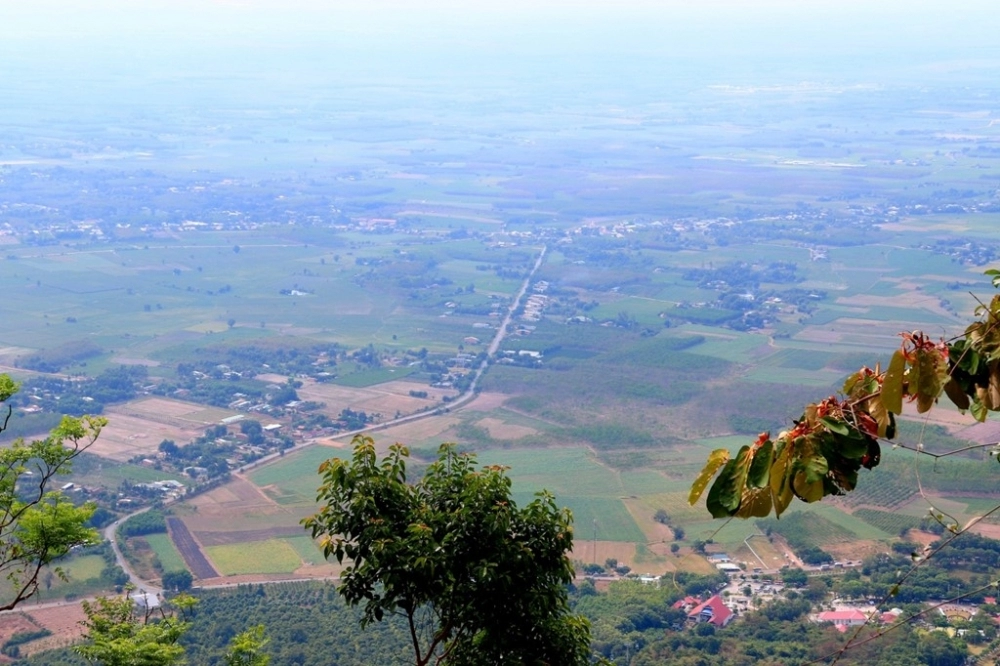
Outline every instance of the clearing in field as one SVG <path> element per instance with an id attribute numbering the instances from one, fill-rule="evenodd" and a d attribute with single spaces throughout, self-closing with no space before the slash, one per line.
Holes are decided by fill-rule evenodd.
<path id="1" fill-rule="evenodd" d="M 504 406 L 507 401 L 511 399 L 511 395 L 497 392 L 489 392 L 485 391 L 478 394 L 462 407 L 463 411 L 469 411 L 471 410 L 485 412 L 489 413 Z"/>
<path id="2" fill-rule="evenodd" d="M 161 365 L 159 361 L 141 358 L 135 358 L 119 356 L 111 358 L 111 362 L 122 365 L 139 365 L 147 367 L 157 367 Z"/>
<path id="3" fill-rule="evenodd" d="M 286 538 L 283 540 L 292 547 L 300 557 L 305 565 L 314 566 L 325 565 L 326 561 L 317 544 L 311 537 L 305 535 Z"/>
<path id="4" fill-rule="evenodd" d="M 155 454 L 160 443 L 166 439 L 182 443 L 190 441 L 203 434 L 202 429 L 191 426 L 184 428 L 165 423 L 158 419 L 154 420 L 134 415 L 130 415 L 126 404 L 107 408 L 108 425 L 103 429 L 99 438 L 89 449 L 90 453 L 117 461 L 124 462 L 138 456 L 146 456 Z"/>
<path id="5" fill-rule="evenodd" d="M 34 350 L 26 347 L 10 346 L 4 346 L 0 348 L 0 363 L 8 365 L 12 365 L 20 357 L 30 355 Z"/>
<path id="6" fill-rule="evenodd" d="M 0 644 L 4 644 L 10 639 L 18 634 L 34 632 L 39 630 L 43 627 L 27 615 L 21 612 L 13 612 L 0 615 Z"/>
<path id="7" fill-rule="evenodd" d="M 311 379 L 304 379 L 302 387 L 296 390 L 301 400 L 324 403 L 325 407 L 321 411 L 331 416 L 337 416 L 344 408 L 371 413 L 378 413 L 390 418 L 397 413 L 408 414 L 429 407 L 440 406 L 445 396 L 454 397 L 458 393 L 453 390 L 431 388 L 429 385 L 401 380 L 389 381 L 366 387 L 355 387 L 326 383 L 319 383 Z M 411 396 L 410 391 L 427 393 L 427 398 Z M 276 375 L 259 375 L 256 379 L 280 377 Z"/>
<path id="8" fill-rule="evenodd" d="M 669 523 L 660 523 L 655 520 L 656 511 L 644 500 L 648 498 L 631 497 L 622 501 L 634 521 L 645 535 L 647 544 L 663 545 L 667 547 L 674 541 L 674 532 Z M 668 514 L 668 520 L 674 518 Z"/>
<path id="9" fill-rule="evenodd" d="M 533 428 L 507 423 L 502 420 L 497 418 L 487 417 L 476 422 L 476 425 L 485 429 L 492 438 L 502 440 L 514 440 L 539 433 Z"/>
<path id="10" fill-rule="evenodd" d="M 836 304 L 851 307 L 866 307 L 879 309 L 887 307 L 894 308 L 910 308 L 923 309 L 945 317 L 952 317 L 949 313 L 940 306 L 940 299 L 925 292 L 913 290 L 917 285 L 900 283 L 898 286 L 903 289 L 903 293 L 886 296 L 860 293 L 847 296 L 841 296 L 834 300 Z"/>
<path id="11" fill-rule="evenodd" d="M 206 427 L 220 423 L 224 420 L 238 415 L 239 413 L 219 408 L 207 407 L 205 405 L 158 397 L 148 397 L 108 408 L 108 412 L 131 416 L 174 426 L 181 429 L 191 429 L 202 430 Z"/>
<path id="12" fill-rule="evenodd" d="M 206 547 L 263 541 L 282 538 L 302 538 L 306 531 L 299 525 L 292 525 L 287 525 L 247 530 L 226 530 L 198 531 L 194 533 L 202 545 Z"/>
<path id="13" fill-rule="evenodd" d="M 728 553 L 736 562 L 745 562 L 750 569 L 760 567 L 766 569 L 779 569 L 789 563 L 784 552 L 764 536 L 750 538 L 742 543 L 733 551 Z"/>
<path id="14" fill-rule="evenodd" d="M 50 636 L 22 645 L 20 649 L 21 654 L 27 656 L 48 650 L 66 646 L 77 642 L 83 634 L 84 629 L 81 622 L 87 618 L 80 603 L 67 602 L 59 606 L 32 610 L 28 609 L 24 612 L 38 625 L 52 632 Z"/>
<path id="15" fill-rule="evenodd" d="M 241 476 L 236 476 L 229 482 L 200 495 L 188 502 L 192 505 L 198 507 L 198 511 L 203 514 L 210 514 L 229 511 L 236 506 L 246 510 L 255 510 L 273 508 L 275 504 L 254 485 Z"/>
<path id="16" fill-rule="evenodd" d="M 270 539 L 265 541 L 216 546 L 208 546 L 204 549 L 217 570 L 224 576 L 244 574 L 291 574 L 304 563 L 294 548 L 283 539 Z"/>
<path id="17" fill-rule="evenodd" d="M 300 504 L 315 505 L 316 491 L 321 482 L 317 471 L 320 464 L 329 458 L 339 455 L 337 450 L 321 446 L 311 446 L 279 459 L 275 462 L 252 471 L 248 476 L 250 481 L 259 488 L 271 499 L 283 506 Z"/>
<path id="18" fill-rule="evenodd" d="M 39 579 L 42 584 L 33 599 L 40 602 L 59 600 L 68 595 L 85 596 L 108 591 L 112 586 L 100 577 L 106 562 L 98 555 L 80 555 L 59 561 L 58 566 L 66 575 L 67 579 L 63 580 L 54 572 L 55 564 L 43 569 Z M 11 583 L 5 579 L 0 579 L 0 598 L 9 598 Z"/>
<path id="19" fill-rule="evenodd" d="M 573 549 L 570 554 L 571 559 L 585 563 L 594 563 L 603 564 L 609 559 L 617 560 L 620 565 L 628 566 L 636 573 L 659 575 L 685 568 L 681 565 L 681 559 L 673 555 L 653 553 L 646 547 L 641 548 L 634 542 L 599 541 L 575 539 Z"/>
<path id="20" fill-rule="evenodd" d="M 422 419 L 387 428 L 374 435 L 377 449 L 381 452 L 385 451 L 392 442 L 399 442 L 411 446 L 425 445 L 429 443 L 440 444 L 447 440 L 441 435 L 461 421 L 455 416 L 442 416 L 433 418 Z"/>
<path id="21" fill-rule="evenodd" d="M 195 512 L 185 515 L 180 519 L 188 529 L 199 537 L 208 533 L 220 535 L 230 532 L 259 532 L 257 531 L 299 529 L 298 520 L 315 511 L 312 506 L 296 507 L 292 509 L 272 504 L 268 506 L 245 507 L 239 504 L 224 508 L 198 508 Z M 219 536 L 223 543 L 232 543 L 225 537 Z"/>
<path id="22" fill-rule="evenodd" d="M 884 541 L 868 540 L 856 540 L 851 542 L 828 544 L 822 548 L 837 560 L 860 560 L 877 554 L 886 552 L 886 546 Z"/>

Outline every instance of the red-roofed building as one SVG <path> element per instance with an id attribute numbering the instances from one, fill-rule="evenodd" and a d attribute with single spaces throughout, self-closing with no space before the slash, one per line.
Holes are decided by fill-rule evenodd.
<path id="1" fill-rule="evenodd" d="M 899 609 L 892 609 L 892 610 L 885 612 L 880 615 L 880 622 L 883 624 L 894 624 L 902 614 L 902 611 Z"/>
<path id="2" fill-rule="evenodd" d="M 672 605 L 673 609 L 686 611 L 700 604 L 701 600 L 699 598 L 691 596 L 687 596 L 680 600 L 679 600 Z"/>
<path id="3" fill-rule="evenodd" d="M 688 612 L 688 618 L 698 622 L 707 622 L 719 627 L 724 627 L 735 618 L 735 613 L 726 606 L 718 595 L 716 595 L 696 606 Z"/>
<path id="4" fill-rule="evenodd" d="M 818 614 L 816 618 L 817 622 L 832 622 L 839 630 L 843 631 L 850 627 L 859 626 L 865 624 L 869 617 L 861 611 L 853 609 L 842 611 L 828 611 Z"/>

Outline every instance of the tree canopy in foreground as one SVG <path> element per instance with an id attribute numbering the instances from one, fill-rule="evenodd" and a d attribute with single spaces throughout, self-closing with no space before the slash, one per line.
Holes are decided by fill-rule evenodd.
<path id="1" fill-rule="evenodd" d="M 46 439 L 27 442 L 20 438 L 0 451 L 0 576 L 7 580 L 12 591 L 0 602 L 0 610 L 9 610 L 36 593 L 42 568 L 67 553 L 74 547 L 98 543 L 98 532 L 85 526 L 96 508 L 91 502 L 77 507 L 62 492 L 53 488 L 57 476 L 69 472 L 73 459 L 93 443 L 106 423 L 105 419 L 85 416 L 81 418 L 65 417 Z M 5 402 L 17 392 L 19 386 L 7 374 L 0 374 L 0 402 Z M 7 404 L 6 414 L 0 413 L 0 432 L 6 429 L 13 409 Z"/>
<path id="2" fill-rule="evenodd" d="M 573 578 L 573 568 L 567 554 L 572 545 L 571 514 L 557 508 L 553 496 L 542 492 L 528 505 L 519 509 L 511 497 L 511 481 L 501 466 L 476 467 L 476 458 L 445 444 L 421 478 L 411 481 L 407 476 L 408 449 L 398 444 L 391 445 L 385 458 L 379 460 L 371 437 L 355 436 L 352 460 L 330 459 L 320 466 L 319 512 L 302 522 L 318 538 L 326 556 L 349 562 L 337 589 L 349 605 L 361 605 L 363 627 L 390 614 L 402 615 L 407 624 L 415 664 L 483 665 L 490 664 L 573 666 L 591 663 L 590 626 L 583 617 L 569 613 L 567 589 Z"/>

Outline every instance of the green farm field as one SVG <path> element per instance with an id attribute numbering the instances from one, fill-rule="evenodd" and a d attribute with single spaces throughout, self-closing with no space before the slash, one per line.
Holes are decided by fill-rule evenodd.
<path id="1" fill-rule="evenodd" d="M 312 446 L 301 451 L 287 455 L 275 462 L 255 470 L 249 476 L 250 480 L 281 504 L 294 505 L 315 504 L 316 491 L 321 481 L 317 471 L 320 464 L 330 458 L 349 456 L 351 452 L 330 447 Z"/>
<path id="2" fill-rule="evenodd" d="M 444 437 L 479 450 L 480 463 L 509 465 L 519 503 L 545 488 L 575 514 L 578 539 L 641 544 L 664 539 L 649 517 L 661 508 L 687 533 L 686 541 L 709 538 L 736 549 L 757 527 L 747 523 L 721 524 L 686 502 L 686 489 L 712 447 L 737 448 L 753 440 L 753 432 L 786 428 L 805 400 L 835 391 L 847 373 L 898 343 L 898 330 L 913 325 L 944 335 L 957 331 L 964 320 L 944 308 L 970 305 L 954 283 L 986 284 L 975 272 L 943 255 L 906 246 L 919 236 L 915 229 L 884 242 L 828 248 L 828 259 L 814 262 L 806 249 L 786 239 L 759 245 L 688 245 L 682 250 L 665 249 L 653 232 L 641 232 L 630 243 L 597 237 L 552 248 L 537 277 L 548 282 L 545 307 L 537 318 L 514 318 L 521 334 L 506 337 L 501 351 L 539 351 L 540 367 L 492 364 L 481 382 L 491 409 L 451 412 L 449 427 L 408 443 L 425 459 Z M 61 369 L 67 373 L 95 374 L 120 362 L 147 364 L 152 383 L 173 381 L 178 365 L 216 360 L 232 349 L 304 350 L 330 342 L 349 352 L 368 347 L 401 360 L 379 365 L 346 356 L 328 377 L 328 417 L 353 404 L 341 391 L 370 389 L 407 376 L 417 392 L 445 373 L 459 345 L 476 354 L 495 335 L 499 317 L 541 250 L 542 242 L 502 245 L 488 237 L 497 227 L 484 209 L 430 215 L 421 235 L 307 228 L 203 231 L 137 244 L 16 247 L 0 274 L 0 286 L 10 293 L 10 306 L 25 309 L 25 321 L 0 326 L 0 347 L 21 350 L 9 357 L 86 340 L 98 346 L 101 353 Z M 809 507 L 838 538 L 888 542 L 906 521 L 886 517 L 913 499 L 914 467 L 887 458 L 842 505 Z M 805 313 L 786 306 L 761 330 L 734 330 L 741 312 L 712 304 L 723 290 L 697 278 L 699 271 L 737 261 L 756 266 L 793 261 L 795 276 L 754 286 L 769 294 L 787 290 L 815 291 Z M 249 479 L 284 512 L 250 512 L 227 523 L 249 531 L 293 523 L 314 507 L 319 463 L 346 450 L 311 445 L 249 473 Z M 79 466 L 74 482 L 105 487 L 177 477 L 150 468 L 104 462 Z M 257 573 L 287 573 L 303 563 L 319 565 L 315 546 L 305 538 L 265 542 Z M 963 461 L 929 471 L 933 492 L 953 498 L 971 478 L 990 500 L 989 474 Z M 210 546 L 212 557 L 226 574 L 244 573 L 227 546 Z M 190 416 L 208 424 L 236 413 L 222 407 L 208 407 Z M 175 550 L 150 542 L 167 569 L 177 563 Z M 435 357 L 427 369 L 414 360 L 421 349 Z M 973 502 L 957 508 L 963 517 L 983 508 Z"/>
<path id="3" fill-rule="evenodd" d="M 54 566 L 43 569 L 39 578 L 40 584 L 38 592 L 33 599 L 41 602 L 60 600 L 68 597 L 80 597 L 110 591 L 114 588 L 110 583 L 101 579 L 101 573 L 106 565 L 104 559 L 98 555 L 76 555 L 58 562 L 58 566 L 65 574 L 67 580 L 62 580 L 54 571 Z M 0 599 L 11 593 L 8 581 L 4 580 L 0 587 Z"/>
<path id="4" fill-rule="evenodd" d="M 91 485 L 117 489 L 124 480 L 130 483 L 146 483 L 164 480 L 181 480 L 180 475 L 162 471 L 147 467 L 125 463 L 118 463 L 92 455 L 88 455 L 75 461 L 73 472 L 68 478 L 78 485 Z"/>
<path id="5" fill-rule="evenodd" d="M 283 538 L 282 540 L 292 548 L 301 559 L 304 564 L 311 565 L 319 565 L 326 562 L 318 546 L 314 540 L 307 536 Z"/>
<path id="6" fill-rule="evenodd" d="M 262 574 L 286 574 L 291 573 L 301 566 L 302 561 L 296 549 L 284 539 L 271 539 L 266 541 L 252 542 L 231 545 L 209 546 L 205 548 L 206 553 L 221 575 Z"/>
<path id="7" fill-rule="evenodd" d="M 160 562 L 164 572 L 170 572 L 187 570 L 187 565 L 178 551 L 169 535 L 165 534 L 150 534 L 143 537 L 153 551 Z"/>
<path id="8" fill-rule="evenodd" d="M 190 359 L 190 347 L 204 344 L 207 335 L 215 342 L 272 336 L 289 332 L 361 347 L 372 341 L 391 346 L 442 347 L 442 333 L 451 345 L 457 345 L 466 334 L 462 319 L 426 326 L 412 325 L 424 310 L 440 314 L 443 301 L 464 299 L 443 290 L 423 308 L 403 307 L 407 292 L 394 282 L 407 276 L 407 267 L 398 265 L 370 286 L 356 280 L 356 260 L 387 261 L 401 239 L 393 236 L 380 237 L 377 245 L 365 238 L 365 252 L 354 252 L 348 247 L 353 241 L 334 232 L 318 235 L 307 230 L 291 231 L 256 230 L 227 233 L 202 232 L 183 240 L 71 252 L 56 248 L 39 248 L 25 251 L 14 270 L 0 272 L 0 288 L 4 289 L 10 307 L 26 313 L 17 326 L 0 324 L 0 343 L 35 351 L 88 338 L 107 352 L 93 363 L 74 367 L 81 372 L 99 371 L 121 357 L 173 363 Z M 493 273 L 476 270 L 477 260 L 469 258 L 479 243 L 436 247 L 441 276 L 465 287 L 484 277 L 483 291 L 509 297 L 520 284 L 520 279 L 498 279 Z M 510 250 L 494 249 L 482 258 L 491 265 L 504 265 L 512 257 L 533 257 L 537 250 L 512 255 Z M 422 270 L 415 261 L 412 273 L 417 276 Z M 471 294 L 465 299 L 471 303 L 482 297 Z M 295 242 L 296 233 L 309 242 Z M 282 290 L 297 292 L 299 296 L 282 294 Z"/>

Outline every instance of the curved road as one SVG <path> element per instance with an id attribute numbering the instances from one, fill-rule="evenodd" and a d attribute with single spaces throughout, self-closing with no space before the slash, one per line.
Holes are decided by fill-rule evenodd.
<path id="1" fill-rule="evenodd" d="M 112 523 L 104 529 L 104 536 L 110 543 L 118 564 L 125 572 L 128 576 L 130 581 L 136 588 L 133 596 L 144 593 L 156 597 L 162 595 L 163 589 L 152 585 L 138 577 L 132 569 L 120 550 L 116 540 L 116 532 L 121 523 L 131 517 L 146 512 L 153 507 L 147 507 L 121 518 Z"/>
<path id="2" fill-rule="evenodd" d="M 475 398 L 479 381 L 489 365 L 490 359 L 499 349 L 507 334 L 509 326 L 535 274 L 542 264 L 547 251 L 547 246 L 543 246 L 533 267 L 523 282 L 487 350 L 486 357 L 476 370 L 468 389 L 445 406 L 424 412 L 412 414 L 337 435 L 337 439 L 350 437 L 367 432 L 373 432 L 397 425 L 441 415 L 455 408 L 463 406 Z M 121 523 L 133 516 L 147 511 L 152 507 L 147 507 L 116 520 L 104 530 L 104 535 L 110 542 L 118 564 L 127 574 L 131 583 L 136 586 L 136 593 L 144 593 L 155 596 L 161 595 L 164 590 L 139 578 L 131 568 L 117 545 L 116 532 Z M 268 455 L 242 466 L 234 471 L 241 473 L 279 458 L 285 451 Z M 316 444 L 317 440 L 307 440 L 292 450 L 299 450 L 307 446 Z"/>

